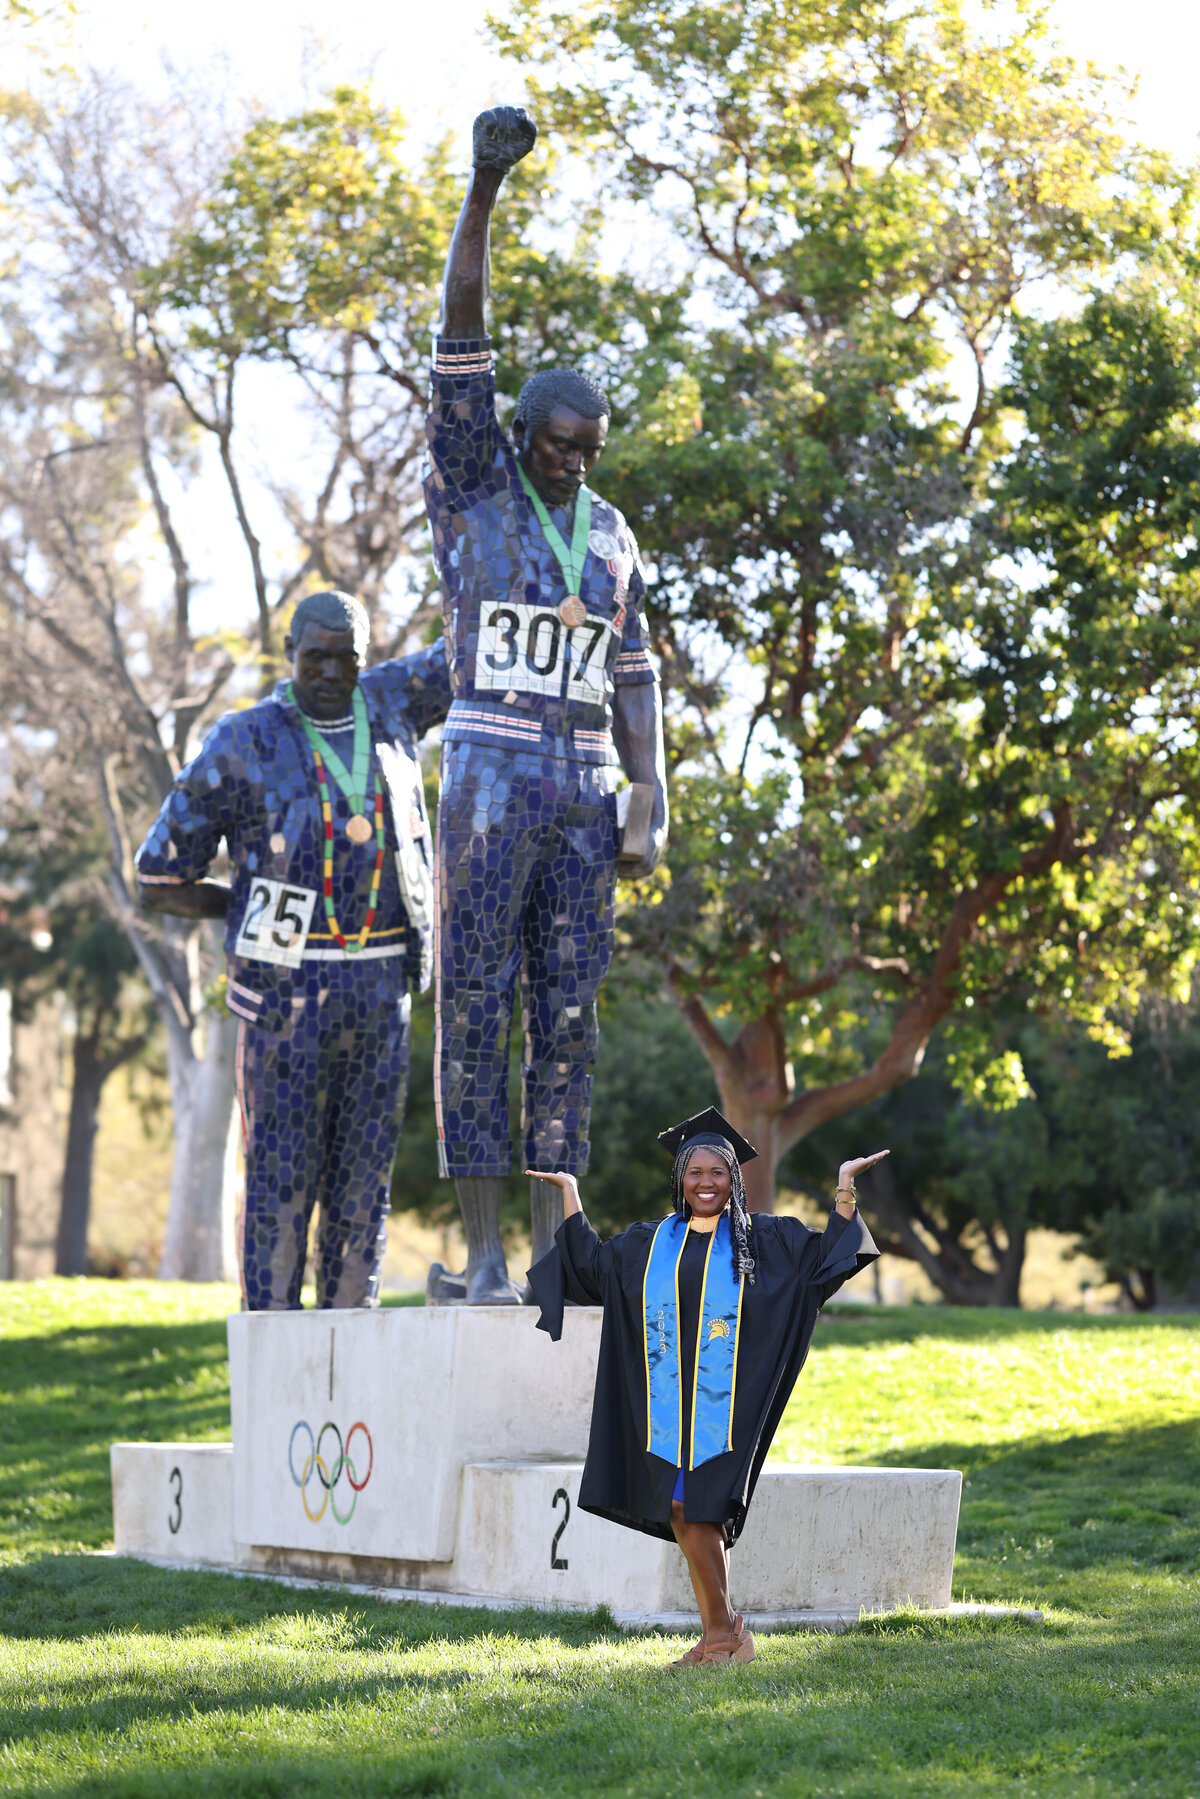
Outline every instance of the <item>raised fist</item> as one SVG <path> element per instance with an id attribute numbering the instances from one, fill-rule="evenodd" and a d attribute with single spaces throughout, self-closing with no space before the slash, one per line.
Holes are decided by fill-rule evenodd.
<path id="1" fill-rule="evenodd" d="M 501 106 L 481 113 L 473 123 L 473 162 L 476 167 L 495 169 L 505 173 L 531 151 L 536 141 L 537 127 L 523 109 Z"/>

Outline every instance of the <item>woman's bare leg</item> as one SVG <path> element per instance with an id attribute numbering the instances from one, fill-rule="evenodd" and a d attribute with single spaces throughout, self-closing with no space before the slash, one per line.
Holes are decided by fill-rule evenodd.
<path id="1" fill-rule="evenodd" d="M 683 1502 L 672 1501 L 670 1519 L 672 1531 L 687 1561 L 689 1573 L 700 1612 L 703 1638 L 722 1641 L 732 1634 L 735 1618 L 729 1599 L 729 1557 L 723 1528 L 716 1523 L 698 1521 L 690 1523 L 685 1521 Z"/>

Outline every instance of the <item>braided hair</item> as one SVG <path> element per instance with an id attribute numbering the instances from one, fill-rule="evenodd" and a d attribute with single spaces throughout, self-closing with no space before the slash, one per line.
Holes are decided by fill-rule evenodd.
<path id="1" fill-rule="evenodd" d="M 750 1285 L 756 1285 L 756 1266 L 750 1243 L 750 1224 L 744 1179 L 734 1151 L 728 1144 L 712 1136 L 706 1136 L 700 1140 L 693 1140 L 685 1144 L 675 1156 L 670 1179 L 670 1194 L 673 1211 L 687 1216 L 689 1211 L 683 1190 L 683 1177 L 692 1155 L 698 1147 L 713 1148 L 730 1170 L 731 1188 L 729 1207 L 732 1242 L 733 1275 L 736 1281 L 744 1275 Z"/>

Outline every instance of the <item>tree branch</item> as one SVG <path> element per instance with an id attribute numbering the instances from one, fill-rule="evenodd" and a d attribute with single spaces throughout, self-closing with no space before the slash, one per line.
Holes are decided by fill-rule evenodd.
<path id="1" fill-rule="evenodd" d="M 1074 833 L 1071 808 L 1063 803 L 1056 809 L 1054 826 L 1043 844 L 1025 854 L 1011 874 L 987 876 L 974 887 L 959 894 L 945 926 L 930 973 L 900 1014 L 887 1045 L 869 1068 L 845 1080 L 798 1094 L 779 1114 L 779 1137 L 781 1148 L 789 1147 L 824 1123 L 893 1090 L 918 1073 L 928 1041 L 937 1025 L 953 1009 L 962 954 L 979 921 L 1017 879 L 1036 877 L 1068 853 Z"/>
<path id="2" fill-rule="evenodd" d="M 737 1058 L 733 1050 L 716 1028 L 699 996 L 686 991 L 684 984 L 686 977 L 682 965 L 673 960 L 667 968 L 666 981 L 668 993 L 712 1067 L 732 1080 L 738 1076 Z"/>

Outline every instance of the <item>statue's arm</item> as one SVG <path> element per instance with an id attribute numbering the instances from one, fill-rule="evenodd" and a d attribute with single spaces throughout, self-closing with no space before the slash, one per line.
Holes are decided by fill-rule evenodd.
<path id="1" fill-rule="evenodd" d="M 446 718 L 453 699 L 444 639 L 440 638 L 435 644 L 375 666 L 375 673 L 383 672 L 388 680 L 398 686 L 415 737 L 420 738 Z"/>
<path id="2" fill-rule="evenodd" d="M 241 792 L 237 779 L 230 774 L 231 763 L 244 762 L 248 751 L 240 729 L 231 717 L 214 725 L 197 755 L 177 776 L 134 860 L 138 903 L 144 910 L 196 919 L 225 919 L 230 896 L 230 886 L 208 878 L 208 871 L 230 831 L 232 814 Z"/>
<path id="3" fill-rule="evenodd" d="M 438 335 L 449 340 L 478 340 L 487 334 L 486 314 L 490 285 L 490 219 L 504 175 L 534 147 L 537 129 L 522 109 L 499 107 L 478 115 L 473 126 L 473 168 L 449 250 L 444 277 L 442 319 Z"/>
<path id="4" fill-rule="evenodd" d="M 229 886 L 210 880 L 201 880 L 194 882 L 173 882 L 161 884 L 148 884 L 139 880 L 137 887 L 139 904 L 144 910 L 197 919 L 225 919 L 230 893 Z"/>
<path id="5" fill-rule="evenodd" d="M 613 737 L 621 767 L 631 782 L 649 784 L 655 789 L 651 822 L 651 850 L 642 861 L 630 869 L 622 869 L 623 876 L 637 878 L 652 872 L 661 859 L 666 847 L 669 820 L 666 784 L 666 769 L 661 697 L 658 681 L 616 686 L 613 697 Z"/>

